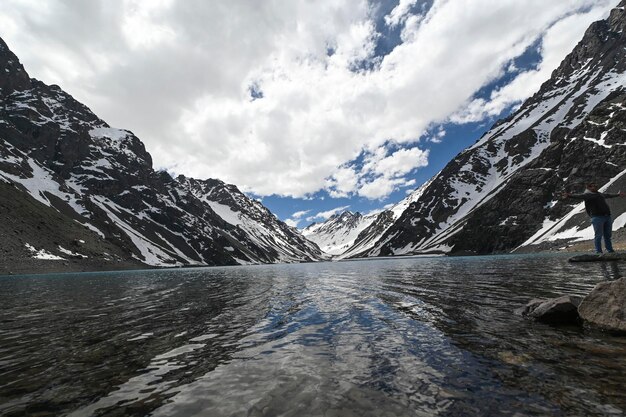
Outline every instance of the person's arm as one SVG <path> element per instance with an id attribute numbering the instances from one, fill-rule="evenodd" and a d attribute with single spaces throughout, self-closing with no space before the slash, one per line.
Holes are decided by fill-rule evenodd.
<path id="1" fill-rule="evenodd" d="M 619 193 L 605 193 L 601 194 L 606 198 L 609 198 L 624 197 L 625 193 L 621 191 L 617 192 Z"/>

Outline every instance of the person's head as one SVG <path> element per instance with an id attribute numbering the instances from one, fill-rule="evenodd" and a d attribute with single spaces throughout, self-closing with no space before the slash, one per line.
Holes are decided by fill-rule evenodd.
<path id="1" fill-rule="evenodd" d="M 588 182 L 586 185 L 586 189 L 592 192 L 597 192 L 598 190 L 597 184 L 594 182 Z"/>

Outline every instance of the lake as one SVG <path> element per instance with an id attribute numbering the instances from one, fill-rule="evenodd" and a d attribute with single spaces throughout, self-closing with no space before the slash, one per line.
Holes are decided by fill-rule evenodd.
<path id="1" fill-rule="evenodd" d="M 0 277 L 0 415 L 9 416 L 301 416 L 622 415 L 626 407 L 626 338 L 583 327 L 555 327 L 526 320 L 512 312 L 536 297 L 553 297 L 565 294 L 586 295 L 598 282 L 622 276 L 623 263 L 570 264 L 563 255 L 510 255 L 489 257 L 387 259 L 303 264 Z"/>

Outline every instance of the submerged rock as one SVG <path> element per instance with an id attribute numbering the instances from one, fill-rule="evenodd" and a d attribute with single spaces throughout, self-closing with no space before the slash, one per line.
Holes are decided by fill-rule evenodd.
<path id="1" fill-rule="evenodd" d="M 590 323 L 606 329 L 615 331 L 626 332 L 626 278 L 622 278 L 614 281 L 601 282 L 583 299 L 579 307 L 579 313 L 582 319 Z"/>
<path id="2" fill-rule="evenodd" d="M 533 299 L 525 306 L 517 310 L 516 313 L 533 318 L 541 322 L 553 324 L 574 324 L 579 320 L 578 307 L 581 301 L 580 297 L 567 295 L 552 299 Z"/>

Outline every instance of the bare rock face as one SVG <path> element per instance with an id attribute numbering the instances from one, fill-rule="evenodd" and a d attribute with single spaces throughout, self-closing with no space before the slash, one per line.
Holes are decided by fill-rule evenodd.
<path id="1" fill-rule="evenodd" d="M 599 283 L 582 301 L 578 309 L 581 318 L 587 322 L 605 329 L 615 331 L 626 332 L 626 278 L 622 278 L 618 280 Z"/>
<path id="2" fill-rule="evenodd" d="M 526 306 L 516 310 L 516 313 L 533 318 L 544 323 L 557 324 L 574 324 L 579 320 L 579 315 L 577 308 L 581 301 L 580 297 L 566 295 L 552 299 L 532 299 Z"/>

